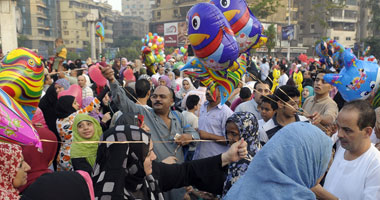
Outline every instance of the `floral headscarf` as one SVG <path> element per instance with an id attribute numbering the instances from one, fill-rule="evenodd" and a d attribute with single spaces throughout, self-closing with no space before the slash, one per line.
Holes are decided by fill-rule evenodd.
<path id="1" fill-rule="evenodd" d="M 97 113 L 96 109 L 93 109 L 92 111 L 88 113 L 88 115 L 94 118 L 99 122 L 100 122 L 104 115 L 101 112 Z M 86 108 L 89 105 L 94 101 L 95 97 L 87 97 L 83 99 L 82 104 L 82 108 Z"/>
<path id="2" fill-rule="evenodd" d="M 260 144 L 258 130 L 258 122 L 254 114 L 249 112 L 236 112 L 231 116 L 227 119 L 226 124 L 232 122 L 236 124 L 239 130 L 240 134 L 240 138 L 243 138 L 247 143 L 247 147 L 248 153 L 247 158 L 239 160 L 240 161 L 229 164 L 228 173 L 224 184 L 223 193 L 223 197 L 235 182 L 242 176 L 243 176 L 249 165 L 252 159 L 260 148 Z"/>
<path id="3" fill-rule="evenodd" d="M 13 186 L 13 180 L 15 179 L 18 169 L 21 164 L 22 160 L 22 150 L 21 146 L 15 144 L 1 143 L 0 141 L 0 199 L 3 200 L 7 199 L 12 200 L 16 200 L 20 199 L 18 190 Z"/>
<path id="4" fill-rule="evenodd" d="M 70 85 L 69 81 L 68 81 L 65 79 L 60 79 L 55 82 L 55 83 L 63 87 L 65 91 L 66 90 L 69 89 Z"/>

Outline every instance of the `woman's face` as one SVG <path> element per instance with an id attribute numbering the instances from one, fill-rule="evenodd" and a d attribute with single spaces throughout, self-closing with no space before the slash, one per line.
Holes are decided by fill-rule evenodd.
<path id="1" fill-rule="evenodd" d="M 85 121 L 81 121 L 77 126 L 79 136 L 85 139 L 89 139 L 93 137 L 95 131 L 94 128 L 94 124 L 92 122 L 84 120 Z"/>
<path id="2" fill-rule="evenodd" d="M 29 171 L 31 169 L 27 162 L 25 162 L 22 158 L 22 162 L 21 162 L 19 167 L 18 168 L 16 176 L 13 181 L 13 186 L 16 188 L 18 188 L 26 184 L 27 182 L 27 171 Z"/>
<path id="3" fill-rule="evenodd" d="M 227 139 L 230 143 L 229 144 L 231 145 L 236 142 L 240 140 L 240 132 L 237 126 L 234 122 L 228 122 L 226 125 L 226 131 Z"/>
<path id="4" fill-rule="evenodd" d="M 309 71 L 305 71 L 303 75 L 303 77 L 304 79 L 311 78 L 311 73 Z"/>
<path id="5" fill-rule="evenodd" d="M 121 60 L 121 63 L 124 67 L 127 63 L 127 61 L 123 60 Z"/>
<path id="6" fill-rule="evenodd" d="M 144 170 L 146 175 L 148 175 L 152 174 L 152 161 L 156 159 L 156 156 L 153 150 L 153 142 L 151 139 L 150 142 L 149 151 L 147 157 L 145 158 L 144 165 Z"/>
<path id="7" fill-rule="evenodd" d="M 168 76 L 170 80 L 173 80 L 173 74 L 171 73 L 169 73 Z"/>
<path id="8" fill-rule="evenodd" d="M 76 100 L 75 99 L 72 105 L 72 106 L 75 110 L 79 110 L 80 108 L 80 106 Z"/>
<path id="9" fill-rule="evenodd" d="M 57 96 L 60 92 L 64 91 L 64 87 L 58 84 L 54 84 L 56 85 L 54 86 L 56 90 Z"/>
<path id="10" fill-rule="evenodd" d="M 305 88 L 304 88 L 302 92 L 302 96 L 303 98 L 307 98 L 309 95 L 309 89 Z"/>
<path id="11" fill-rule="evenodd" d="M 161 78 L 159 82 L 161 86 L 166 86 L 166 81 L 162 79 Z"/>
<path id="12" fill-rule="evenodd" d="M 188 81 L 184 80 L 183 83 L 183 88 L 186 90 L 190 89 L 190 85 Z"/>
<path id="13" fill-rule="evenodd" d="M 47 75 L 46 77 L 45 84 L 47 85 L 51 85 L 53 82 L 53 80 L 50 75 Z"/>

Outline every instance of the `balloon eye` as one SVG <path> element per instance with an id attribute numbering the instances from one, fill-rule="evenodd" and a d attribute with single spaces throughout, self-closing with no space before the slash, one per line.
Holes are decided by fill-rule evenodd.
<path id="1" fill-rule="evenodd" d="M 370 92 L 366 91 L 364 93 L 363 91 L 360 95 L 363 97 L 364 97 L 370 94 Z"/>
<path id="2" fill-rule="evenodd" d="M 224 8 L 228 8 L 230 5 L 230 0 L 220 0 L 220 5 Z"/>
<path id="3" fill-rule="evenodd" d="M 373 80 L 370 84 L 370 88 L 373 89 L 375 88 L 375 82 Z"/>
<path id="4" fill-rule="evenodd" d="M 30 59 L 28 61 L 29 66 L 34 67 L 35 65 L 34 60 Z"/>
<path id="5" fill-rule="evenodd" d="M 192 25 L 194 29 L 194 30 L 198 30 L 200 26 L 200 17 L 198 16 L 194 16 L 192 20 Z"/>

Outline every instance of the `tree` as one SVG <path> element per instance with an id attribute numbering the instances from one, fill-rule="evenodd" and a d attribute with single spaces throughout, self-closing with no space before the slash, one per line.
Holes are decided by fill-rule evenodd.
<path id="1" fill-rule="evenodd" d="M 318 1 L 314 1 L 317 3 L 313 3 L 311 8 L 311 12 L 307 15 L 305 16 L 309 16 L 308 21 L 312 22 L 316 22 L 320 24 L 322 27 L 327 28 L 329 27 L 328 21 L 327 19 L 331 16 L 334 11 L 334 10 L 341 9 L 345 7 L 345 0 L 338 0 L 334 1 L 330 0 L 320 0 Z"/>
<path id="2" fill-rule="evenodd" d="M 253 3 L 249 4 L 249 7 L 252 12 L 257 18 L 261 19 L 266 18 L 271 15 L 277 12 L 278 8 L 282 6 L 284 6 L 280 4 L 280 0 L 258 0 Z"/>
<path id="3" fill-rule="evenodd" d="M 267 37 L 268 39 L 266 43 L 266 46 L 268 50 L 268 54 L 270 57 L 272 49 L 274 49 L 276 44 L 276 34 L 277 34 L 274 24 L 272 24 L 268 27 L 269 28 L 265 30 L 264 33 Z"/>
<path id="4" fill-rule="evenodd" d="M 369 8 L 372 15 L 372 18 L 368 25 L 368 26 L 372 31 L 374 36 L 375 35 L 379 35 L 380 27 L 380 8 L 379 1 L 377 0 L 369 0 L 367 4 L 362 6 L 366 6 Z M 363 1 L 362 1 L 363 3 L 365 2 Z"/>
<path id="5" fill-rule="evenodd" d="M 378 60 L 380 57 L 380 36 L 375 36 L 365 39 L 365 47 L 368 46 L 372 47 L 370 49 L 369 55 L 374 55 Z"/>
<path id="6" fill-rule="evenodd" d="M 141 38 L 134 36 L 125 36 L 123 35 L 116 39 L 115 39 L 113 44 L 112 47 L 117 48 L 119 48 L 119 53 L 118 51 L 117 57 L 126 57 L 130 60 L 138 59 L 140 55 L 141 47 L 142 47 Z"/>

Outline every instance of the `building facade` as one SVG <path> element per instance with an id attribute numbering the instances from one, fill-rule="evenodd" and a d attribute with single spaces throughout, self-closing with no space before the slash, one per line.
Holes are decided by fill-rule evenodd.
<path id="1" fill-rule="evenodd" d="M 141 37 L 141 38 L 146 35 L 149 31 L 149 29 L 148 25 L 143 18 L 138 16 L 136 17 L 127 16 L 115 15 L 114 18 L 115 21 L 113 25 L 113 37 L 116 41 L 119 37 L 124 36 L 130 36 Z"/>
<path id="2" fill-rule="evenodd" d="M 46 57 L 53 52 L 54 46 L 54 42 L 58 34 L 57 21 L 57 17 L 56 13 L 57 11 L 56 0 L 17 0 L 17 11 L 19 8 L 19 18 L 17 26 L 17 30 L 19 34 L 24 36 L 23 41 L 19 41 L 19 44 L 28 48 L 36 50 L 42 56 Z"/>

